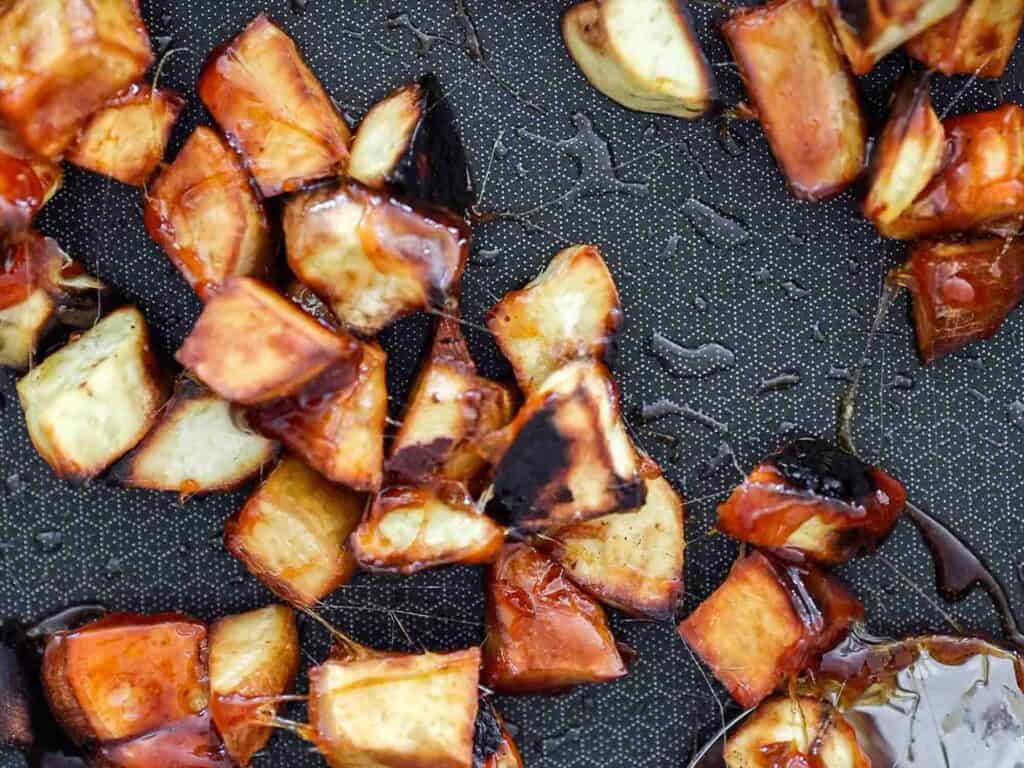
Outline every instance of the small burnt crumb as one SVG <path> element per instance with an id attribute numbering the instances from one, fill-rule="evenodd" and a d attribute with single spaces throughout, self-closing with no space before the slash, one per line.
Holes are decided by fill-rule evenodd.
<path id="1" fill-rule="evenodd" d="M 870 471 L 871 467 L 856 457 L 823 440 L 812 437 L 804 437 L 791 442 L 776 453 L 768 457 L 764 462 L 775 467 L 786 480 L 813 494 L 840 500 L 859 500 L 874 492 L 876 487 Z"/>
<path id="2" fill-rule="evenodd" d="M 513 523 L 541 516 L 545 513 L 538 506 L 551 501 L 557 502 L 572 501 L 563 495 L 551 500 L 552 490 L 551 485 L 569 466 L 570 458 L 568 448 L 553 419 L 554 409 L 550 405 L 533 416 L 521 429 L 497 468 L 494 483 L 494 497 L 487 511 L 500 513 Z"/>
<path id="3" fill-rule="evenodd" d="M 488 759 L 500 749 L 504 741 L 504 737 L 500 725 L 490 704 L 482 701 L 478 713 L 474 728 L 473 768 L 485 768 Z"/>

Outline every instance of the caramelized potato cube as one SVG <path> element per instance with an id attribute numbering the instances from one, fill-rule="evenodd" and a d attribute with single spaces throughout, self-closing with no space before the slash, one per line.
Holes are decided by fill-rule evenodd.
<path id="1" fill-rule="evenodd" d="M 66 732 L 78 743 L 103 742 L 133 737 L 200 713 L 207 708 L 206 673 L 206 626 L 201 622 L 174 614 L 147 616 L 117 614 L 106 617 L 75 631 L 54 635 L 47 643 L 42 665 L 42 679 L 52 711 Z"/>
<path id="2" fill-rule="evenodd" d="M 635 452 L 620 416 L 617 390 L 605 367 L 594 361 L 580 361 L 568 364 L 550 376 L 522 407 L 512 423 L 488 442 L 496 463 L 490 509 L 519 527 L 537 530 L 637 508 L 644 503 L 645 491 Z"/>
<path id="3" fill-rule="evenodd" d="M 824 441 L 814 438 L 801 438 L 787 445 L 761 462 L 718 509 L 718 529 L 730 536 L 763 548 L 794 550 L 816 562 L 834 566 L 873 549 L 890 534 L 904 509 L 906 494 L 902 484 L 880 468 L 868 465 L 856 457 Z"/>
<path id="4" fill-rule="evenodd" d="M 488 312 L 486 321 L 504 355 L 511 363 L 520 387 L 528 397 L 555 371 L 568 361 L 590 357 L 610 363 L 622 318 L 621 305 L 617 288 L 598 247 L 590 245 L 581 245 L 566 249 L 557 254 L 542 273 L 523 288 L 509 293 Z"/>
<path id="5" fill-rule="evenodd" d="M 175 492 L 185 495 L 227 490 L 237 487 L 258 473 L 276 454 L 276 443 L 239 426 L 232 412 L 232 405 L 184 376 L 179 382 L 173 397 L 162 411 L 158 422 L 137 448 L 116 466 L 115 475 L 127 486 Z"/>
<path id="6" fill-rule="evenodd" d="M 111 100 L 88 119 L 66 157 L 71 163 L 134 186 L 143 186 L 163 158 L 171 132 L 185 102 L 179 95 L 165 89 L 154 89 L 148 85 L 135 85 Z"/>
<path id="7" fill-rule="evenodd" d="M 60 477 L 83 480 L 96 476 L 138 443 L 151 428 L 166 397 L 165 389 L 151 348 L 145 319 L 137 309 L 129 307 L 113 312 L 76 340 L 54 353 L 19 381 L 17 387 L 30 437 L 40 455 Z"/>
<path id="8" fill-rule="evenodd" d="M 927 29 L 905 44 L 905 49 L 911 56 L 946 75 L 966 74 L 990 78 L 1000 78 L 1005 72 L 1015 47 L 1024 18 L 1024 3 L 1019 0 L 963 0 L 953 14 Z"/>
<path id="9" fill-rule="evenodd" d="M 299 279 L 324 299 L 347 328 L 370 337 L 404 315 L 429 307 L 441 308 L 447 295 L 456 289 L 468 256 L 469 232 L 464 223 L 437 211 L 423 213 L 393 198 L 371 192 L 354 182 L 325 187 L 295 196 L 286 204 L 283 221 L 289 265 Z"/>
<path id="10" fill-rule="evenodd" d="M 715 97 L 715 85 L 711 70 L 692 28 L 688 13 L 673 0 L 586 0 L 569 8 L 562 18 L 562 35 L 570 55 L 593 86 L 613 100 L 630 109 L 689 118 L 698 117 L 709 110 Z"/>
<path id="11" fill-rule="evenodd" d="M 775 157 L 795 197 L 815 202 L 837 195 L 849 187 L 861 173 L 864 163 L 867 133 L 854 82 L 837 48 L 825 14 L 811 0 L 774 0 L 766 5 L 736 8 L 722 28 Z"/>
<path id="12" fill-rule="evenodd" d="M 309 182 L 338 175 L 344 169 L 348 159 L 349 128 L 318 80 L 309 69 L 294 41 L 267 16 L 260 14 L 231 42 L 214 51 L 200 75 L 198 89 L 200 97 L 231 143 L 244 157 L 248 168 L 266 198 L 297 190 Z"/>
<path id="13" fill-rule="evenodd" d="M 480 703 L 475 727 L 473 761 L 473 768 L 525 768 L 516 745 L 501 716 L 489 700 L 483 699 Z"/>
<path id="14" fill-rule="evenodd" d="M 1006 318 L 1024 298 L 1024 242 L 992 238 L 959 242 L 923 241 L 915 245 L 909 260 L 896 274 L 896 280 L 911 291 L 918 347 L 922 361 L 927 364 L 974 341 L 991 338 L 999 329 Z"/>
<path id="15" fill-rule="evenodd" d="M 63 174 L 60 164 L 40 156 L 25 146 L 18 136 L 7 126 L 0 122 L 0 240 L 16 240 L 20 234 L 27 230 L 38 212 L 62 186 Z"/>
<path id="16" fill-rule="evenodd" d="M 272 605 L 264 608 L 219 619 L 211 625 L 209 645 L 209 671 L 212 717 L 231 757 L 241 766 L 247 766 L 253 755 L 265 746 L 271 735 L 271 728 L 258 723 L 260 717 L 273 717 L 278 709 L 272 699 L 287 692 L 293 684 L 299 668 L 300 650 L 297 624 L 292 609 L 279 605 Z"/>
<path id="17" fill-rule="evenodd" d="M 443 207 L 458 213 L 466 211 L 472 203 L 473 196 L 464 148 L 454 124 L 454 117 L 435 77 L 429 74 L 401 87 L 373 106 L 361 121 L 352 144 L 347 175 L 374 190 L 384 190 L 416 202 Z"/>
<path id="18" fill-rule="evenodd" d="M 495 558 L 504 541 L 505 530 L 480 510 L 462 485 L 454 483 L 445 483 L 432 487 L 391 487 L 378 494 L 367 516 L 352 536 L 351 545 L 356 558 L 362 567 L 373 570 L 394 571 L 407 575 L 427 568 L 451 563 L 474 564 L 487 563 Z"/>
<path id="19" fill-rule="evenodd" d="M 474 725 L 477 715 L 480 650 L 475 648 L 447 653 L 401 654 L 380 655 L 349 660 L 332 659 L 310 670 L 310 691 L 309 714 L 316 745 L 332 768 L 410 768 L 415 765 L 436 768 L 472 768 Z"/>
<path id="20" fill-rule="evenodd" d="M 228 280 L 207 303 L 192 331 L 177 354 L 177 360 L 212 390 L 226 400 L 253 406 L 296 394 L 327 371 L 350 381 L 356 375 L 361 355 L 359 344 L 329 331 L 267 285 L 253 278 L 235 277 Z"/>
<path id="21" fill-rule="evenodd" d="M 782 682 L 799 673 L 818 656 L 841 640 L 853 621 L 863 616 L 863 608 L 834 577 L 812 567 L 801 568 L 770 559 L 763 553 L 755 551 L 736 562 L 725 582 L 679 625 L 679 632 L 741 706 L 751 708 L 772 693 Z"/>
<path id="22" fill-rule="evenodd" d="M 240 511 L 225 523 L 224 546 L 270 589 L 282 599 L 308 608 L 349 580 L 356 570 L 355 560 L 345 547 L 349 536 L 360 522 L 366 503 L 363 496 L 328 481 L 293 456 L 286 455 Z"/>
<path id="23" fill-rule="evenodd" d="M 825 701 L 804 696 L 790 697 L 778 696 L 765 701 L 727 739 L 725 747 L 725 765 L 729 768 L 756 768 L 771 760 L 777 765 L 797 766 L 811 763 L 822 768 L 871 768 L 871 760 L 860 747 L 855 730 L 840 713 Z"/>
<path id="24" fill-rule="evenodd" d="M 112 97 L 139 80 L 153 60 L 150 40 L 139 11 L 137 0 L 11 0 L 0 6 L 0 115 L 34 151 L 45 157 L 59 156 L 73 141 L 83 123 Z"/>

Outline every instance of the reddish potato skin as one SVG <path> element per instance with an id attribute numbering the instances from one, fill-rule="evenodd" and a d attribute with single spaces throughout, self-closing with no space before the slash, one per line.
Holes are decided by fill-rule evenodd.
<path id="1" fill-rule="evenodd" d="M 516 694 L 560 691 L 581 684 L 609 681 L 625 675 L 627 670 L 599 604 L 571 583 L 561 566 L 526 544 L 506 545 L 488 574 L 487 637 L 484 644 L 483 683 L 501 693 Z"/>
<path id="2" fill-rule="evenodd" d="M 1006 318 L 1024 298 L 1024 243 L 1017 239 L 1009 240 L 993 238 L 960 242 L 922 241 L 915 246 L 908 261 L 895 275 L 896 280 L 911 291 L 913 298 L 913 312 L 919 352 L 923 362 L 927 364 L 956 351 L 969 343 L 994 337 Z"/>

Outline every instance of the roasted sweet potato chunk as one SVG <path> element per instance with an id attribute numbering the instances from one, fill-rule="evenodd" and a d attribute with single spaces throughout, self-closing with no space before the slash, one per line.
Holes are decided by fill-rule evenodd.
<path id="1" fill-rule="evenodd" d="M 151 428 L 166 397 L 166 392 L 151 349 L 145 320 L 137 309 L 129 307 L 113 312 L 76 340 L 54 353 L 19 381 L 17 387 L 32 442 L 43 459 L 62 477 L 83 480 L 97 475 L 137 444 Z"/>
<path id="2" fill-rule="evenodd" d="M 735 538 L 765 548 L 794 550 L 819 563 L 839 564 L 875 547 L 891 532 L 904 508 L 906 493 L 901 483 L 881 469 L 866 464 L 858 458 L 824 441 L 814 438 L 801 438 L 787 445 L 761 462 L 718 509 L 718 529 Z"/>
<path id="3" fill-rule="evenodd" d="M 634 449 L 620 417 L 616 387 L 603 365 L 594 361 L 576 361 L 553 373 L 523 406 L 511 424 L 487 442 L 497 465 L 493 479 L 493 496 L 487 508 L 517 526 L 537 530 L 637 508 L 644 503 L 645 491 Z"/>
<path id="4" fill-rule="evenodd" d="M 475 648 L 447 653 L 371 655 L 353 659 L 332 659 L 310 670 L 310 692 L 309 713 L 315 744 L 332 768 L 409 768 L 414 765 L 435 768 L 472 768 L 474 727 L 477 715 L 480 650 Z"/>
<path id="5" fill-rule="evenodd" d="M 905 49 L 912 56 L 930 67 L 947 75 L 968 74 L 997 79 L 1004 74 L 1015 47 L 1024 17 L 1024 3 L 1019 0 L 964 0 L 953 14 L 927 29 L 906 44 Z"/>
<path id="6" fill-rule="evenodd" d="M 276 443 L 241 426 L 233 414 L 231 404 L 215 395 L 186 376 L 178 381 L 173 397 L 162 410 L 158 422 L 137 448 L 117 465 L 113 473 L 125 484 L 134 487 L 177 492 L 183 495 L 227 490 L 237 487 L 258 473 L 276 454 Z"/>
<path id="7" fill-rule="evenodd" d="M 198 85 L 199 95 L 232 144 L 241 154 L 264 196 L 269 197 L 296 190 L 310 182 L 337 175 L 344 170 L 348 159 L 349 129 L 320 83 L 309 69 L 294 41 L 266 15 L 259 15 L 236 38 L 214 51 L 201 73 Z"/>
<path id="8" fill-rule="evenodd" d="M 671 115 L 684 118 L 695 118 L 709 110 L 715 97 L 714 77 L 693 30 L 687 13 L 673 0 L 586 0 L 571 7 L 562 18 L 563 38 L 571 56 L 592 85 L 613 100 L 631 109 Z"/>
<path id="9" fill-rule="evenodd" d="M 34 151 L 46 157 L 58 156 L 71 144 L 85 120 L 117 94 L 139 80 L 153 59 L 149 37 L 135 0 L 13 0 L 0 5 L 0 115 Z"/>
<path id="10" fill-rule="evenodd" d="M 14 239 L 29 228 L 35 215 L 60 188 L 63 180 L 63 173 L 60 164 L 40 156 L 30 150 L 10 128 L 0 122 L 0 241 Z"/>
<path id="11" fill-rule="evenodd" d="M 727 740 L 725 748 L 725 763 L 728 768 L 797 768 L 808 765 L 824 768 L 871 768 L 872 762 L 859 745 L 856 732 L 843 716 L 827 702 L 806 696 L 787 697 L 779 696 L 765 701 Z"/>
<path id="12" fill-rule="evenodd" d="M 414 82 L 404 85 L 373 106 L 360 123 L 352 144 L 347 175 L 373 189 L 388 191 L 416 202 L 443 207 L 458 213 L 466 211 L 472 203 L 473 197 L 465 152 L 450 109 L 434 75 L 425 75 Z"/>
<path id="13" fill-rule="evenodd" d="M 771 559 L 763 553 L 756 551 L 735 563 L 725 582 L 679 625 L 679 632 L 742 707 L 754 707 L 790 676 L 798 674 L 819 655 L 840 641 L 853 621 L 863 617 L 863 608 L 837 579 L 811 566 L 799 567 Z"/>
<path id="14" fill-rule="evenodd" d="M 274 605 L 257 610 L 226 617 L 215 621 L 210 628 L 209 651 L 209 673 L 212 717 L 229 753 L 240 766 L 247 766 L 253 755 L 265 746 L 271 735 L 270 727 L 260 724 L 260 719 L 272 716 L 277 712 L 274 698 L 287 692 L 292 685 L 298 671 L 300 650 L 297 624 L 293 612 L 284 606 Z"/>
<path id="15" fill-rule="evenodd" d="M 345 326 L 367 336 L 374 335 L 399 317 L 427 307 L 441 308 L 447 295 L 456 289 L 468 256 L 469 232 L 464 223 L 439 211 L 421 212 L 396 199 L 371 192 L 353 181 L 296 195 L 285 206 L 284 225 L 288 262 L 297 277 L 325 300 Z"/>
<path id="16" fill-rule="evenodd" d="M 172 129 L 185 103 L 181 97 L 170 91 L 145 85 L 133 85 L 128 90 L 109 101 L 87 120 L 65 158 L 74 164 L 134 186 L 144 185 L 163 158 Z"/>
<path id="17" fill-rule="evenodd" d="M 247 405 L 255 405 L 298 394 L 304 387 L 328 372 L 336 380 L 352 381 L 357 374 L 362 348 L 354 339 L 347 339 L 329 331 L 267 285 L 253 278 L 235 277 L 228 280 L 207 303 L 195 326 L 175 357 L 212 390 L 225 399 Z"/>
<path id="18" fill-rule="evenodd" d="M 795 197 L 815 202 L 838 194 L 848 188 L 861 173 L 864 163 L 867 133 L 854 82 L 837 48 L 825 14 L 810 0 L 774 0 L 766 5 L 736 8 L 722 28 L 775 157 Z"/>
<path id="19" fill-rule="evenodd" d="M 957 242 L 923 241 L 915 246 L 907 263 L 895 273 L 895 279 L 911 291 L 918 347 L 922 360 L 927 364 L 974 341 L 991 338 L 1024 296 L 1024 245 L 1021 241 L 991 238 Z"/>
<path id="20" fill-rule="evenodd" d="M 473 759 L 473 768 L 523 768 L 523 762 L 516 745 L 501 716 L 489 700 L 483 699 L 480 703 L 475 728 Z"/>
<path id="21" fill-rule="evenodd" d="M 913 239 L 924 236 L 970 231 L 1015 232 L 1022 230 L 1024 215 L 1024 108 L 1008 103 L 995 110 L 949 118 L 943 122 L 947 146 L 946 155 L 940 170 L 906 210 L 892 222 L 879 225 L 879 231 L 886 236 L 901 239 Z"/>
<path id="22" fill-rule="evenodd" d="M 542 273 L 523 288 L 509 293 L 488 312 L 487 323 L 504 355 L 512 365 L 520 388 L 529 396 L 556 370 L 568 361 L 588 357 L 610 362 L 614 353 L 616 337 L 622 321 L 621 305 L 617 288 L 598 248 L 590 244 L 567 248 L 557 254 Z"/>
<path id="23" fill-rule="evenodd" d="M 311 606 L 351 578 L 356 568 L 355 560 L 346 548 L 346 542 L 362 517 L 366 502 L 362 495 L 331 483 L 293 456 L 286 455 L 240 511 L 226 522 L 224 538 L 226 548 L 275 593 L 285 600 L 304 607 Z"/>
<path id="24" fill-rule="evenodd" d="M 364 568 L 410 574 L 426 568 L 452 563 L 477 564 L 493 561 L 504 540 L 504 529 L 480 510 L 462 485 L 446 482 L 438 485 L 425 487 L 391 487 L 378 494 L 367 516 L 352 536 L 351 545 L 356 558 Z"/>
<path id="25" fill-rule="evenodd" d="M 487 580 L 487 634 L 484 646 L 484 684 L 499 692 L 512 694 L 563 690 L 581 684 L 604 682 L 623 676 L 627 670 L 600 605 L 573 584 L 561 566 L 527 544 L 505 545 L 495 564 L 490 567 Z"/>

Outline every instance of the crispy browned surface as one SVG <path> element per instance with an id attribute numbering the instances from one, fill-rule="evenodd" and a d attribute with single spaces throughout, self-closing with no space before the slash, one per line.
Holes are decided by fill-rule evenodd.
<path id="1" fill-rule="evenodd" d="M 136 0 L 14 0 L 5 7 L 0 6 L 0 116 L 10 124 L 30 147 L 43 156 L 57 156 L 71 144 L 83 122 L 109 99 L 141 78 L 153 59 L 148 33 L 141 18 Z"/>
<path id="2" fill-rule="evenodd" d="M 560 690 L 582 684 L 603 682 L 623 676 L 627 670 L 600 605 L 573 584 L 562 567 L 527 544 L 505 545 L 496 563 L 489 570 L 487 581 L 487 635 L 484 645 L 484 684 L 502 693 L 525 693 Z"/>
<path id="3" fill-rule="evenodd" d="M 908 42 L 904 48 L 910 55 L 946 75 L 961 74 L 975 74 L 981 77 L 999 78 L 1004 74 L 1015 46 L 1024 18 L 1024 3 L 1020 0 L 964 0 L 955 12 Z"/>
<path id="4" fill-rule="evenodd" d="M 309 182 L 340 174 L 347 163 L 350 131 L 320 83 L 309 69 L 293 40 L 264 14 L 253 20 L 242 33 L 212 54 L 203 69 L 198 84 L 199 95 L 232 144 L 245 157 L 247 166 L 266 197 L 296 190 Z"/>
<path id="5" fill-rule="evenodd" d="M 225 522 L 224 546 L 276 594 L 288 601 L 301 606 L 311 606 L 351 578 L 356 569 L 355 560 L 345 547 L 350 534 L 360 522 L 366 503 L 365 496 L 329 482 L 294 456 L 286 455 L 237 514 Z"/>
<path id="6" fill-rule="evenodd" d="M 867 132 L 853 79 L 836 45 L 827 18 L 810 0 L 774 0 L 767 5 L 735 9 L 722 28 L 775 157 L 794 195 L 812 202 L 834 196 L 849 187 L 863 169 Z"/>
<path id="7" fill-rule="evenodd" d="M 47 643 L 42 672 L 46 693 L 52 709 L 64 728 L 79 743 L 95 740 L 102 742 L 135 736 L 205 710 L 208 704 L 206 670 L 206 626 L 200 622 L 173 614 L 150 616 L 115 614 L 75 631 L 56 635 Z"/>
<path id="8" fill-rule="evenodd" d="M 460 651 L 444 653 L 370 655 L 353 660 L 333 659 L 310 670 L 309 716 L 316 746 L 332 768 L 470 768 L 473 764 L 473 737 L 478 705 L 480 650 L 474 647 Z"/>
<path id="9" fill-rule="evenodd" d="M 153 90 L 149 85 L 137 84 L 110 100 L 87 120 L 66 156 L 67 160 L 79 166 L 135 186 L 143 186 L 162 159 L 173 127 L 185 103 L 184 99 L 172 91 L 160 88 Z"/>
<path id="10" fill-rule="evenodd" d="M 14 131 L 0 122 L 0 240 L 13 239 L 29 228 L 35 215 L 41 208 L 62 186 L 63 176 L 60 164 L 37 155 L 23 143 Z"/>
<path id="11" fill-rule="evenodd" d="M 361 346 L 353 340 L 343 338 L 325 328 L 263 282 L 248 277 L 234 277 L 226 281 L 208 302 L 190 334 L 177 354 L 177 360 L 212 390 L 226 400 L 247 405 L 254 405 L 297 394 L 307 385 L 329 369 L 337 369 L 350 379 L 356 375 L 361 356 Z"/>

